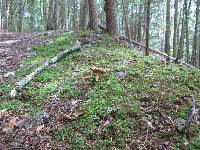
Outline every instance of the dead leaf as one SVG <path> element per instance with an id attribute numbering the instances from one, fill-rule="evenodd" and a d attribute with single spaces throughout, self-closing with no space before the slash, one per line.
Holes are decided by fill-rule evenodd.
<path id="1" fill-rule="evenodd" d="M 4 126 L 2 130 L 3 132 L 7 132 L 13 129 L 14 125 L 15 126 L 18 119 L 18 117 L 12 117 L 9 122 L 10 123 L 8 123 Z"/>
<path id="2" fill-rule="evenodd" d="M 74 114 L 75 117 L 77 118 L 83 115 L 87 112 L 88 112 L 88 110 L 82 109 L 80 110 L 76 110 Z"/>
<path id="3" fill-rule="evenodd" d="M 73 119 L 69 116 L 61 113 L 56 116 L 56 120 L 60 122 L 65 121 L 71 120 Z"/>

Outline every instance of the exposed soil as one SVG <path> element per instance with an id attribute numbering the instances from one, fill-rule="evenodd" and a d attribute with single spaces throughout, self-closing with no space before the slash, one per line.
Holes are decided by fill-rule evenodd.
<path id="1" fill-rule="evenodd" d="M 39 33 L 10 33 L 0 32 L 0 75 L 2 76 L 3 80 L 6 80 L 5 74 L 12 72 L 18 69 L 23 60 L 24 60 L 30 57 L 33 53 L 33 51 L 31 49 L 31 47 L 35 45 L 46 44 L 52 41 L 52 39 L 50 38 L 38 38 L 37 35 Z"/>

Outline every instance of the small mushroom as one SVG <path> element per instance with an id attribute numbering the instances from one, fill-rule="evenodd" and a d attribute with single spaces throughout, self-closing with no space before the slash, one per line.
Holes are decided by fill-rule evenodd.
<path id="1" fill-rule="evenodd" d="M 92 67 L 91 69 L 95 76 L 96 80 L 97 81 L 98 81 L 100 76 L 102 76 L 108 72 L 104 69 L 100 68 Z"/>

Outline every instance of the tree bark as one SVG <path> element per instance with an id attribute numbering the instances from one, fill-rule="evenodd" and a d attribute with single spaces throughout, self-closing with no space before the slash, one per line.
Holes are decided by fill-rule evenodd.
<path id="1" fill-rule="evenodd" d="M 147 17 L 146 22 L 146 40 L 145 51 L 145 55 L 148 56 L 149 54 L 149 35 L 150 21 L 150 10 L 151 0 L 147 0 L 147 14 L 146 12 L 147 16 L 146 19 Z"/>
<path id="2" fill-rule="evenodd" d="M 193 44 L 192 59 L 191 61 L 193 66 L 199 66 L 200 64 L 200 23 L 199 18 L 200 20 L 200 0 L 197 0 L 196 3 L 196 17 L 195 28 Z"/>
<path id="3" fill-rule="evenodd" d="M 174 27 L 173 42 L 173 57 L 176 57 L 177 55 L 177 36 L 178 22 L 178 0 L 175 0 L 174 3 L 174 7 L 175 11 L 174 16 Z"/>
<path id="4" fill-rule="evenodd" d="M 182 16 L 182 20 L 181 23 L 182 21 L 181 33 L 180 37 L 178 50 L 176 60 L 177 61 L 183 58 L 183 54 L 184 50 L 183 52 L 184 46 L 185 32 L 185 26 L 186 22 L 185 19 L 186 21 L 185 16 L 185 11 L 187 11 L 187 0 L 184 0 Z"/>
<path id="5" fill-rule="evenodd" d="M 98 20 L 97 11 L 96 4 L 96 0 L 88 0 L 89 8 L 89 20 L 90 18 L 89 22 L 88 29 L 95 31 L 97 30 L 98 26 Z"/>
<path id="6" fill-rule="evenodd" d="M 79 26 L 81 30 L 86 30 L 87 26 L 87 18 L 89 11 L 89 9 L 88 0 L 81 0 L 81 4 L 80 8 L 81 6 L 80 11 L 80 19 Z"/>
<path id="7" fill-rule="evenodd" d="M 116 8 L 116 0 L 105 0 L 104 10 L 106 14 L 106 32 L 107 32 L 112 35 L 114 36 L 118 36 L 117 23 Z"/>
<path id="8" fill-rule="evenodd" d="M 47 26 L 47 30 L 54 30 L 53 16 L 54 14 L 54 0 L 49 0 L 49 4 L 48 15 Z"/>
<path id="9" fill-rule="evenodd" d="M 8 31 L 10 32 L 14 32 L 15 30 L 15 19 L 14 12 L 15 14 L 14 9 L 14 0 L 10 0 L 9 10 L 8 25 Z"/>
<path id="10" fill-rule="evenodd" d="M 63 29 L 67 29 L 67 0 L 63 0 L 62 3 L 64 5 L 61 5 L 62 9 L 61 14 L 61 26 Z"/>
<path id="11" fill-rule="evenodd" d="M 164 50 L 165 48 L 165 53 L 168 55 L 170 55 L 170 0 L 167 0 L 167 4 L 166 15 L 166 22 L 165 37 L 165 47 Z"/>
<path id="12" fill-rule="evenodd" d="M 133 46 L 131 41 L 133 41 L 131 39 L 131 35 L 130 28 L 128 23 L 128 19 L 127 10 L 125 6 L 124 0 L 122 0 L 123 12 L 124 12 L 125 20 L 126 29 L 128 33 L 128 35 L 130 42 L 132 48 Z"/>
<path id="13" fill-rule="evenodd" d="M 142 38 L 141 40 L 142 33 L 141 35 L 142 27 L 142 12 L 143 4 L 140 4 L 139 7 L 139 15 L 138 26 L 137 39 L 138 42 L 141 42 Z"/>
<path id="14" fill-rule="evenodd" d="M 190 59 L 189 61 L 190 58 L 189 53 L 189 48 L 190 44 L 189 41 L 189 26 L 188 28 L 189 24 L 189 16 L 191 4 L 191 0 L 189 2 L 189 6 L 188 6 L 186 11 L 185 12 L 185 17 L 186 25 L 185 23 L 186 29 L 186 61 L 185 59 L 186 63 L 189 63 Z"/>
<path id="15" fill-rule="evenodd" d="M 54 23 L 54 30 L 58 29 L 59 27 L 60 29 L 60 0 L 55 0 L 54 7 L 53 21 Z"/>
<path id="16" fill-rule="evenodd" d="M 27 1 L 28 0 L 22 0 L 20 8 L 19 15 L 18 28 L 18 32 L 23 32 L 24 22 L 24 14 Z"/>
<path id="17" fill-rule="evenodd" d="M 73 14 L 72 19 L 72 23 L 73 31 L 77 31 L 78 29 L 78 22 L 77 9 L 77 2 L 78 4 L 77 0 L 73 0 L 73 8 L 72 12 Z"/>

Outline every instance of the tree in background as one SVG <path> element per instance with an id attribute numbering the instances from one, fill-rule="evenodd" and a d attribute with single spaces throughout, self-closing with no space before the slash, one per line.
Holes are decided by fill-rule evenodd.
<path id="1" fill-rule="evenodd" d="M 147 11 L 146 15 L 147 13 L 146 22 L 146 37 L 145 42 L 146 40 L 145 51 L 145 55 L 148 56 L 149 54 L 149 35 L 150 21 L 150 10 L 151 0 L 147 0 Z"/>
<path id="2" fill-rule="evenodd" d="M 87 18 L 89 10 L 88 0 L 81 0 L 80 9 L 80 15 L 79 28 L 82 30 L 86 30 L 87 26 Z"/>
<path id="3" fill-rule="evenodd" d="M 174 0 L 174 10 L 175 8 L 174 17 L 174 27 L 173 42 L 173 57 L 176 57 L 177 55 L 177 37 L 178 23 L 178 0 Z"/>
<path id="4" fill-rule="evenodd" d="M 133 47 L 132 44 L 131 34 L 129 25 L 128 20 L 127 9 L 126 8 L 128 7 L 124 6 L 128 4 L 125 4 L 124 0 L 122 0 L 123 11 L 124 13 L 125 20 L 125 24 L 126 30 L 125 30 L 127 33 L 129 40 L 129 41 L 131 45 L 131 47 Z"/>
<path id="5" fill-rule="evenodd" d="M 106 31 L 112 35 L 116 36 L 118 35 L 117 24 L 117 16 L 116 12 L 117 14 L 116 7 L 116 1 L 114 0 L 105 0 L 104 10 L 106 14 Z"/>
<path id="6" fill-rule="evenodd" d="M 31 32 L 49 30 L 65 29 L 74 31 L 90 29 L 96 31 L 98 24 L 105 26 L 107 32 L 113 35 L 120 35 L 127 36 L 130 40 L 148 44 L 144 46 L 164 51 L 169 55 L 171 54 L 170 45 L 173 45 L 173 55 L 177 60 L 181 60 L 196 66 L 199 66 L 198 60 L 199 60 L 198 40 L 199 36 L 199 28 L 198 26 L 199 18 L 196 19 L 198 9 L 190 9 L 196 7 L 199 1 L 200 0 L 182 0 L 184 1 L 177 0 L 171 1 L 174 5 L 170 5 L 170 0 L 151 1 L 151 12 L 149 18 L 151 18 L 151 23 L 148 24 L 147 15 L 148 0 L 117 0 L 97 0 L 99 1 L 91 0 L 0 0 L 0 30 L 7 32 Z M 174 12 L 172 20 L 170 18 L 170 12 Z M 170 29 L 173 34 L 170 35 Z"/>
<path id="7" fill-rule="evenodd" d="M 55 4 L 54 0 L 49 0 L 49 6 L 48 13 L 47 26 L 47 30 L 54 30 L 55 29 L 54 26 L 53 18 L 54 14 L 54 2 Z"/>
<path id="8" fill-rule="evenodd" d="M 96 31 L 98 27 L 98 17 L 97 13 L 96 0 L 88 0 L 89 8 L 89 20 L 88 29 Z"/>
<path id="9" fill-rule="evenodd" d="M 193 66 L 199 66 L 200 64 L 200 20 L 199 22 L 200 16 L 200 0 L 197 0 L 196 3 L 196 19 L 194 36 L 193 48 L 192 55 L 192 59 L 191 61 Z"/>
<path id="10" fill-rule="evenodd" d="M 165 49 L 164 47 L 165 52 L 169 57 L 170 53 L 170 0 L 167 0 L 167 4 L 165 5 L 167 5 L 166 10 L 166 22 L 165 37 Z"/>

